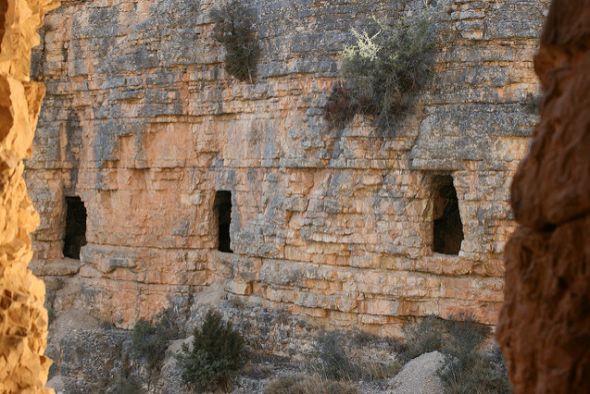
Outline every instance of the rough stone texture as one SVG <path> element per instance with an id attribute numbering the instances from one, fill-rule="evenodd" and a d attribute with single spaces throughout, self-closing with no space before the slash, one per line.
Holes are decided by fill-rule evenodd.
<path id="1" fill-rule="evenodd" d="M 445 356 L 441 353 L 436 351 L 423 354 L 407 363 L 401 371 L 397 374 L 393 380 L 393 394 L 429 394 L 444 393 L 444 388 L 438 373 L 439 369 L 445 364 Z"/>
<path id="2" fill-rule="evenodd" d="M 398 334 L 401 323 L 413 317 L 434 314 L 445 317 L 461 312 L 472 312 L 482 322 L 494 324 L 503 298 L 503 247 L 514 226 L 508 199 L 509 182 L 526 150 L 535 115 L 525 110 L 524 100 L 537 89 L 531 62 L 546 5 L 542 0 L 467 2 L 438 1 L 436 8 L 444 34 L 436 60 L 435 75 L 413 109 L 396 128 L 379 133 L 368 118 L 358 116 L 349 127 L 331 131 L 323 116 L 323 107 L 337 77 L 337 52 L 352 40 L 351 27 L 362 28 L 372 15 L 395 18 L 402 13 L 423 13 L 424 2 L 359 1 L 245 1 L 258 13 L 257 27 L 262 52 L 255 85 L 231 79 L 223 70 L 223 50 L 213 39 L 209 12 L 219 2 L 206 0 L 97 0 L 68 1 L 48 18 L 43 45 L 35 55 L 36 76 L 47 82 L 48 92 L 27 174 L 42 221 L 35 239 L 38 272 L 56 289 L 62 285 L 55 278 L 78 284 L 54 309 L 73 304 L 121 327 L 129 327 L 140 317 L 151 317 L 177 298 L 190 299 L 215 281 L 246 303 L 287 310 L 335 327 L 358 327 L 381 334 Z M 433 174 L 452 173 L 465 236 L 458 256 L 432 254 Z M 88 212 L 86 241 L 80 262 L 62 259 L 66 196 L 80 195 Z M 216 189 L 232 191 L 231 254 L 216 252 L 216 220 L 213 207 Z"/>
<path id="3" fill-rule="evenodd" d="M 590 2 L 555 0 L 552 5 L 542 37 L 540 50 L 535 59 L 535 68 L 541 82 L 544 93 L 540 122 L 535 131 L 530 153 L 520 165 L 512 186 L 512 204 L 519 227 L 506 247 L 506 274 L 505 301 L 498 329 L 499 337 L 516 393 L 590 393 L 590 269 L 590 114 L 588 110 L 590 106 Z"/>
<path id="4" fill-rule="evenodd" d="M 0 0 L 0 306 L 0 393 L 31 393 L 48 392 L 44 387 L 51 362 L 44 355 L 47 336 L 47 311 L 44 307 L 45 285 L 27 268 L 32 255 L 32 246 L 29 234 L 37 226 L 39 219 L 28 196 L 23 174 L 24 168 L 23 159 L 29 154 L 44 92 L 43 84 L 29 81 L 29 72 L 31 48 L 39 43 L 37 29 L 41 27 L 45 13 L 57 6 L 58 2 L 49 0 Z"/>

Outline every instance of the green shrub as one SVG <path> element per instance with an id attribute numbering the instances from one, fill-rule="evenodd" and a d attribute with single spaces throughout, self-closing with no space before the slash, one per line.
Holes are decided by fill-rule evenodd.
<path id="1" fill-rule="evenodd" d="M 213 35 L 214 39 L 223 45 L 226 52 L 224 61 L 226 71 L 239 80 L 253 82 L 255 76 L 256 66 L 260 52 L 254 27 L 255 21 L 253 14 L 241 4 L 239 0 L 231 0 L 222 6 L 213 10 L 210 15 L 214 24 Z"/>
<path id="2" fill-rule="evenodd" d="M 316 375 L 312 376 L 286 376 L 278 378 L 271 382 L 266 388 L 264 392 L 266 394 L 358 394 L 359 392 L 357 388 L 353 384 L 327 380 L 323 379 Z"/>
<path id="3" fill-rule="evenodd" d="M 138 321 L 134 327 L 132 335 L 132 352 L 137 356 L 146 360 L 149 369 L 153 370 L 158 368 L 165 355 L 165 353 L 170 341 L 179 338 L 179 330 L 172 310 L 167 309 L 157 318 L 157 322 L 153 323 L 143 320 Z"/>
<path id="4" fill-rule="evenodd" d="M 409 108 L 415 94 L 425 85 L 430 74 L 434 56 L 436 33 L 433 18 L 428 15 L 418 20 L 410 20 L 404 16 L 390 26 L 375 20 L 377 27 L 375 32 L 353 30 L 355 43 L 345 48 L 341 54 L 341 72 L 342 82 L 335 85 L 326 107 L 326 118 L 333 126 L 342 126 L 358 113 L 376 115 L 378 126 L 387 127 L 392 123 L 393 118 Z"/>
<path id="5" fill-rule="evenodd" d="M 191 350 L 185 344 L 177 358 L 182 371 L 182 377 L 186 384 L 194 385 L 198 390 L 213 390 L 221 388 L 227 391 L 231 386 L 233 380 L 237 375 L 245 360 L 244 341 L 240 333 L 233 329 L 231 322 L 223 322 L 221 315 L 209 310 L 201 328 L 196 328 L 193 333 L 194 337 Z"/>

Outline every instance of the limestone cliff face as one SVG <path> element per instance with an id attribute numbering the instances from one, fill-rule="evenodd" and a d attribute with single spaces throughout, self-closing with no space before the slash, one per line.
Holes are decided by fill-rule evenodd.
<path id="1" fill-rule="evenodd" d="M 373 15 L 383 18 L 423 12 L 423 1 L 410 1 L 403 7 L 388 1 L 246 1 L 257 12 L 257 31 L 262 51 L 255 84 L 239 82 L 223 72 L 223 50 L 213 39 L 209 13 L 217 1 L 157 0 L 68 1 L 48 18 L 44 41 L 35 58 L 36 76 L 47 83 L 48 89 L 27 177 L 43 221 L 35 239 L 38 272 L 54 290 L 62 288 L 53 306 L 58 309 L 77 302 L 101 317 L 124 327 L 158 312 L 172 300 L 189 299 L 211 283 L 222 283 L 231 296 L 313 317 L 337 327 L 359 326 L 383 333 L 393 332 L 409 317 L 435 314 L 446 317 L 459 312 L 472 312 L 483 322 L 494 324 L 503 295 L 503 246 L 514 227 L 508 192 L 510 180 L 527 147 L 529 134 L 536 115 L 526 111 L 524 101 L 537 90 L 531 63 L 546 6 L 542 0 L 437 3 L 435 7 L 444 35 L 436 59 L 435 76 L 414 107 L 396 128 L 379 133 L 368 118 L 358 116 L 350 127 L 331 131 L 322 111 L 338 73 L 337 53 L 352 40 L 351 28 L 362 28 Z M 464 238 L 457 256 L 432 253 L 436 175 L 453 175 Z M 62 258 L 66 216 L 66 196 L 80 196 L 87 211 L 86 243 L 79 260 Z M 219 252 L 215 196 L 218 190 L 231 191 L 231 254 Z"/>
<path id="2" fill-rule="evenodd" d="M 47 312 L 43 305 L 45 293 L 43 281 L 35 277 L 27 267 L 32 255 L 32 246 L 29 234 L 38 224 L 39 218 L 31 203 L 23 176 L 24 167 L 23 159 L 29 155 L 44 90 L 43 84 L 29 81 L 29 71 L 31 48 L 39 43 L 38 29 L 41 25 L 46 12 L 57 6 L 58 1 L 20 0 L 0 0 L 0 246 L 0 393 L 43 393 L 51 360 L 44 357 L 47 334 Z"/>
<path id="3" fill-rule="evenodd" d="M 530 152 L 519 168 L 512 186 L 512 204 L 519 227 L 506 248 L 506 301 L 503 308 L 499 328 L 499 336 L 509 367 L 511 377 L 517 393 L 590 393 L 590 313 L 590 271 L 590 148 L 590 74 L 590 1 L 559 1 L 553 2 L 542 37 L 540 50 L 535 59 L 535 68 L 545 93 L 540 122 L 536 129 Z"/>

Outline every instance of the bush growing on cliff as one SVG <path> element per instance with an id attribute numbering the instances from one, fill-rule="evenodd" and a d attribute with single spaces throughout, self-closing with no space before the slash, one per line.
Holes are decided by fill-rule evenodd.
<path id="1" fill-rule="evenodd" d="M 135 355 L 146 360 L 149 369 L 154 370 L 159 366 L 165 355 L 165 353 L 170 341 L 179 338 L 179 330 L 172 312 L 169 308 L 161 314 L 154 323 L 143 320 L 138 321 L 134 327 L 132 335 L 132 350 Z"/>
<path id="2" fill-rule="evenodd" d="M 388 127 L 395 116 L 408 109 L 415 95 L 425 84 L 430 74 L 436 37 L 435 24 L 431 15 L 417 20 L 411 20 L 406 17 L 399 18 L 392 26 L 375 20 L 377 27 L 375 32 L 353 30 L 355 42 L 341 52 L 341 82 L 335 85 L 325 109 L 326 118 L 333 126 L 342 127 L 358 113 L 376 115 L 378 127 Z"/>
<path id="3" fill-rule="evenodd" d="M 191 348 L 185 345 L 177 358 L 182 371 L 182 377 L 186 384 L 194 385 L 198 390 L 210 391 L 221 389 L 228 391 L 232 383 L 245 361 L 244 340 L 240 333 L 233 329 L 231 322 L 224 322 L 220 314 L 209 310 L 201 328 L 196 328 L 193 333 L 194 337 Z"/>
<path id="4" fill-rule="evenodd" d="M 244 7 L 239 0 L 231 0 L 222 6 L 213 10 L 210 15 L 214 24 L 213 35 L 214 39 L 223 45 L 226 52 L 224 61 L 226 72 L 240 80 L 253 82 L 255 76 L 256 66 L 260 52 L 254 27 L 255 23 L 255 19 L 251 11 Z"/>

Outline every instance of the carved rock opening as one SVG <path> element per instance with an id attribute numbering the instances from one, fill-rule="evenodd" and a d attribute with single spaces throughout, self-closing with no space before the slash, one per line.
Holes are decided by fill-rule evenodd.
<path id="1" fill-rule="evenodd" d="M 218 244 L 217 249 L 222 252 L 229 253 L 234 253 L 231 249 L 231 239 L 230 235 L 231 213 L 232 208 L 231 197 L 231 191 L 220 191 L 222 190 L 216 192 L 214 206 L 218 227 Z"/>
<path id="2" fill-rule="evenodd" d="M 73 259 L 80 259 L 80 251 L 82 246 L 86 245 L 86 226 L 87 214 L 85 206 L 80 197 L 76 196 L 72 197 L 66 197 L 66 220 L 63 255 Z"/>
<path id="3" fill-rule="evenodd" d="M 464 238 L 463 227 L 460 215 L 458 199 L 456 190 L 453 184 L 453 179 L 451 175 L 439 175 L 434 177 L 433 184 L 433 239 L 432 248 L 433 252 L 451 255 L 458 255 L 461 248 L 461 244 Z"/>

